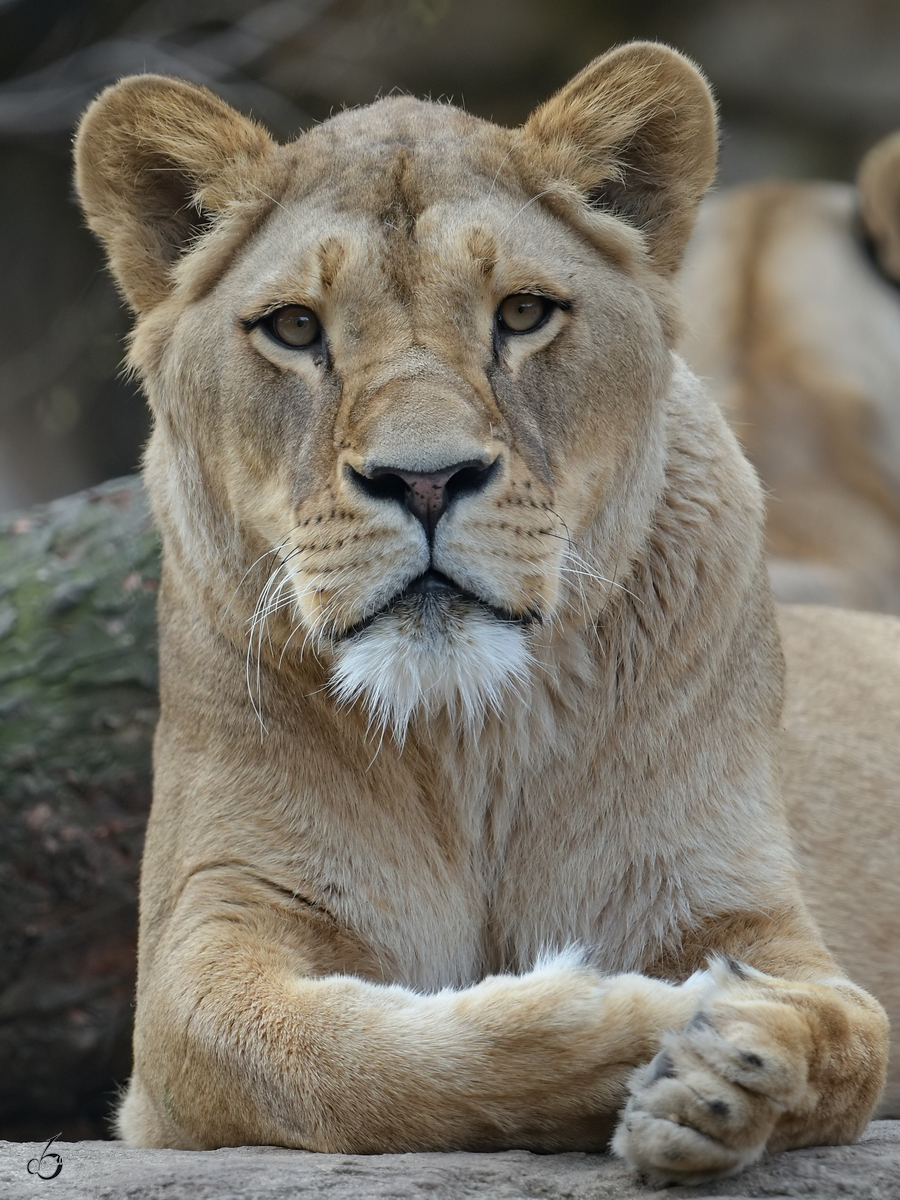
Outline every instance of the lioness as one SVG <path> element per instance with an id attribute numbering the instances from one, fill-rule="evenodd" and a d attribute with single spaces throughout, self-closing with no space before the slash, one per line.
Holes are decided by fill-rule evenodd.
<path id="1" fill-rule="evenodd" d="M 778 597 L 900 613 L 900 235 L 900 134 L 881 141 L 862 161 L 856 184 L 809 182 L 764 183 L 730 189 L 705 201 L 681 271 L 689 331 L 682 350 L 691 366 L 708 381 L 769 492 L 767 534 L 772 580 Z"/>
<path id="2" fill-rule="evenodd" d="M 696 1181 L 735 1171 L 770 1149 L 857 1138 L 884 1086 L 886 1014 L 835 965 L 800 897 L 778 782 L 783 660 L 761 551 L 761 489 L 717 408 L 672 350 L 680 330 L 672 280 L 717 156 L 713 101 L 698 70 L 666 47 L 633 43 L 596 60 L 516 130 L 501 129 L 453 108 L 401 97 L 336 116 L 284 148 L 205 90 L 158 76 L 129 78 L 102 94 L 85 116 L 76 147 L 81 200 L 137 320 L 131 354 L 156 416 L 145 473 L 165 542 L 161 604 L 161 703 L 154 800 L 143 873 L 134 1075 L 118 1119 L 130 1145 L 196 1148 L 258 1142 L 344 1153 L 466 1148 L 594 1149 L 613 1148 L 659 1180 Z"/>

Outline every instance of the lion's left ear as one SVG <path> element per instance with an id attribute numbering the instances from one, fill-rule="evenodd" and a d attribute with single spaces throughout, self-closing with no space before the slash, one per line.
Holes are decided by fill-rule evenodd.
<path id="1" fill-rule="evenodd" d="M 529 117 L 523 131 L 536 147 L 541 164 L 554 177 L 576 187 L 590 205 L 622 217 L 644 233 L 654 262 L 665 273 L 675 272 L 680 263 L 700 199 L 714 177 L 717 157 L 716 113 L 709 87 L 699 70 L 682 55 L 657 43 L 629 43 L 595 60 Z"/>

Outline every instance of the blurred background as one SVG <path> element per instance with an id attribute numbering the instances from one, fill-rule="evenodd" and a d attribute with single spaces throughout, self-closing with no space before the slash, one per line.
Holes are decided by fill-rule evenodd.
<path id="1" fill-rule="evenodd" d="M 361 104 L 395 89 L 451 99 L 479 115 L 514 124 L 594 56 L 623 39 L 660 38 L 692 56 L 705 70 L 718 93 L 724 125 L 719 186 L 768 177 L 850 179 L 863 150 L 900 123 L 900 2 L 893 0 L 478 0 L 0 0 L 0 513 L 52 498 L 136 469 L 148 426 L 143 401 L 119 372 L 128 321 L 74 202 L 70 179 L 70 141 L 78 115 L 101 88 L 122 75 L 143 71 L 166 72 L 206 84 L 286 139 L 344 105 Z"/>

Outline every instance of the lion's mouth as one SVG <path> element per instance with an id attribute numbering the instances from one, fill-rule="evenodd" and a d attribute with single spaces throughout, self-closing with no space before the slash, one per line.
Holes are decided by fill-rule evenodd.
<path id="1" fill-rule="evenodd" d="M 539 620 L 539 614 L 530 610 L 523 613 L 516 613 L 498 606 L 457 583 L 441 572 L 430 568 L 413 579 L 382 606 L 339 634 L 337 641 L 344 641 L 360 635 L 378 619 L 396 613 L 420 616 L 425 623 L 435 623 L 452 614 L 457 615 L 467 607 L 487 613 L 500 622 L 524 627 Z"/>

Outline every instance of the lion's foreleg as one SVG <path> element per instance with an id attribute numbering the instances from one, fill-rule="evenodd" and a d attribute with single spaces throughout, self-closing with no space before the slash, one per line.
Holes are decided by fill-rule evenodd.
<path id="1" fill-rule="evenodd" d="M 182 943 L 154 966 L 152 989 L 139 999 L 135 1077 L 120 1116 L 120 1132 L 133 1145 L 171 1145 L 199 1148 L 245 1143 L 272 1143 L 340 1153 L 465 1148 L 603 1149 L 608 1144 L 613 1114 L 621 1108 L 630 1071 L 657 1051 L 663 1030 L 683 1025 L 704 1001 L 703 977 L 679 987 L 633 974 L 606 978 L 565 955 L 522 976 L 492 976 L 471 987 L 428 994 L 366 981 L 350 974 L 308 978 L 297 969 L 295 956 L 270 943 L 244 941 L 227 925 L 214 938 L 207 923 L 202 934 Z"/>

